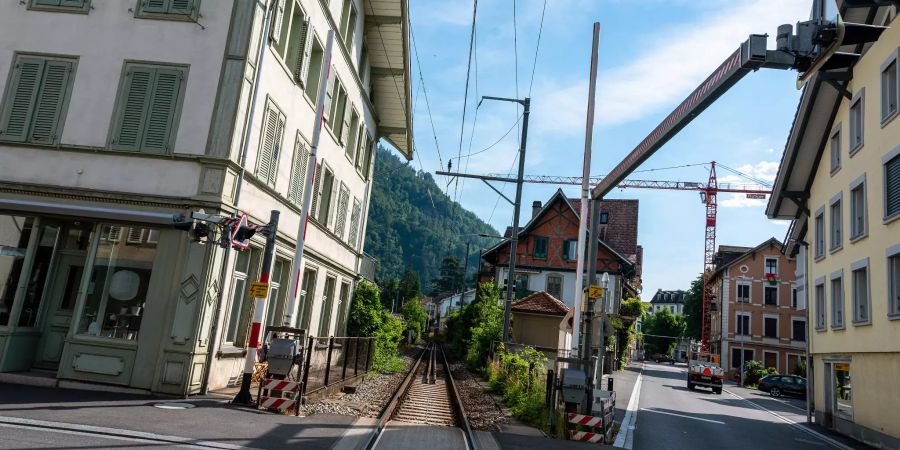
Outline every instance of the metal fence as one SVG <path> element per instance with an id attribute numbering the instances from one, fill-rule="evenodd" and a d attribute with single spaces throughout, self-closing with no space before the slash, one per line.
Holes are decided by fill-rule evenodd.
<path id="1" fill-rule="evenodd" d="M 374 337 L 308 337 L 307 342 L 307 349 L 303 369 L 303 379 L 301 394 L 305 400 L 314 395 L 324 395 L 332 388 L 342 387 L 347 382 L 367 372 L 371 366 L 371 361 L 374 349 Z"/>

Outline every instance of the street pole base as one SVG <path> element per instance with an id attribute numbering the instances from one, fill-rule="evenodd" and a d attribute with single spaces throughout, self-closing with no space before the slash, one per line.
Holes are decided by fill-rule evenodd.
<path id="1" fill-rule="evenodd" d="M 242 377 L 242 381 L 240 390 L 234 398 L 230 404 L 245 405 L 253 405 L 253 400 L 250 391 L 251 379 L 252 373 L 244 373 Z"/>

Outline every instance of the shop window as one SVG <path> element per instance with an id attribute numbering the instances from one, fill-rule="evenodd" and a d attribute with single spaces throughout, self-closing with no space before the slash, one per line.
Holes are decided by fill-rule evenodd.
<path id="1" fill-rule="evenodd" d="M 547 293 L 557 299 L 562 299 L 562 284 L 563 280 L 562 276 L 558 275 L 547 275 L 546 289 Z"/>
<path id="2" fill-rule="evenodd" d="M 836 415 L 847 419 L 852 420 L 853 412 L 850 363 L 833 363 L 833 373 L 832 398 L 835 402 L 834 409 Z"/>
<path id="3" fill-rule="evenodd" d="M 42 226 L 32 264 L 31 272 L 26 281 L 25 294 L 22 302 L 22 306 L 18 321 L 19 327 L 32 327 L 36 325 L 44 294 L 47 277 L 51 267 L 52 258 L 57 239 L 60 232 L 60 226 Z M 82 269 L 77 267 L 70 267 L 70 272 L 67 276 L 65 297 L 60 307 L 70 309 L 74 304 L 74 299 L 77 293 L 81 277 Z"/>
<path id="4" fill-rule="evenodd" d="M 237 252 L 234 270 L 232 276 L 232 290 L 229 304 L 228 319 L 226 329 L 225 341 L 241 348 L 245 343 L 253 306 L 248 291 L 249 284 L 255 279 L 254 273 L 259 261 L 259 250 L 253 248 Z"/>
<path id="5" fill-rule="evenodd" d="M 7 215 L 0 215 L 0 326 L 7 326 L 9 323 L 28 245 L 35 226 L 33 218 Z"/>
<path id="6" fill-rule="evenodd" d="M 98 243 L 81 317 L 78 323 L 78 333 L 85 335 L 134 341 L 138 339 L 143 314 L 148 302 L 155 301 L 148 296 L 157 249 L 157 245 L 145 243 L 139 245 L 129 244 L 126 240 L 120 239 L 116 242 L 100 240 Z M 133 233 L 133 228 L 137 228 L 142 233 L 148 229 L 140 227 L 123 227 L 123 231 L 127 232 L 126 236 Z M 102 224 L 101 235 L 108 235 L 112 225 Z"/>

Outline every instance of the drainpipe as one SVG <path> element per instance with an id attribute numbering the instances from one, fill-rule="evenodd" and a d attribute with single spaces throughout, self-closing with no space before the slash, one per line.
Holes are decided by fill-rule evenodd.
<path id="1" fill-rule="evenodd" d="M 259 46 L 253 91 L 250 97 L 250 111 L 244 125 L 243 135 L 244 141 L 240 164 L 241 168 L 237 182 L 233 204 L 237 209 L 245 173 L 245 168 L 249 146 L 249 138 L 255 113 L 262 69 L 266 46 L 266 39 L 269 34 L 270 20 L 270 15 L 274 8 L 270 8 L 270 2 L 266 0 L 265 5 L 263 29 L 259 39 Z M 217 348 L 216 339 L 224 311 L 225 291 L 225 281 L 231 256 L 230 247 L 226 247 L 222 265 L 219 275 L 219 290 L 216 311 L 208 338 L 208 353 L 206 358 L 205 371 L 202 381 L 201 391 L 204 396 L 208 393 L 209 377 L 214 355 Z"/>
<path id="2" fill-rule="evenodd" d="M 801 245 L 803 249 L 804 259 L 804 275 L 805 297 L 806 317 L 807 317 L 806 330 L 806 370 L 807 368 L 806 409 L 807 423 L 813 423 L 812 414 L 813 403 L 812 396 L 814 391 L 813 386 L 814 381 L 813 372 L 813 368 L 810 354 L 811 348 L 811 333 L 810 329 L 811 321 L 810 294 L 812 291 L 810 290 L 809 255 L 808 251 L 809 247 L 808 243 L 802 242 Z"/>

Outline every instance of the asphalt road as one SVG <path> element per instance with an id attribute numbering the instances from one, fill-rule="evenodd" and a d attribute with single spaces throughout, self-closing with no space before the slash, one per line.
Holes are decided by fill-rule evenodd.
<path id="1" fill-rule="evenodd" d="M 755 395 L 748 401 L 749 391 L 729 388 L 720 395 L 713 394 L 709 389 L 699 388 L 690 392 L 686 387 L 686 369 L 684 365 L 673 366 L 648 363 L 644 368 L 633 438 L 633 449 L 753 449 L 770 448 L 811 449 L 847 448 L 829 438 L 810 433 L 788 422 L 799 422 L 802 416 L 802 401 L 764 398 L 769 407 L 759 402 L 763 397 Z M 792 413 L 778 413 L 785 410 Z"/>

